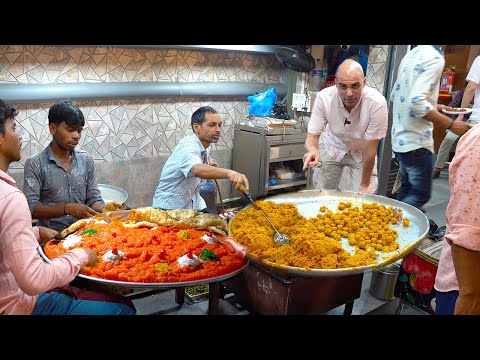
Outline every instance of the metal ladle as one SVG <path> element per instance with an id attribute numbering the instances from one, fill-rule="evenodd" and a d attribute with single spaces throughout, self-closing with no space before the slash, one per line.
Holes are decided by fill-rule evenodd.
<path id="1" fill-rule="evenodd" d="M 290 240 L 288 236 L 286 234 L 279 232 L 275 226 L 273 224 L 267 215 L 254 201 L 251 196 L 251 195 L 242 184 L 238 188 L 239 191 L 242 192 L 245 197 L 259 210 L 260 210 L 271 226 L 274 230 L 275 231 L 274 240 L 276 243 L 284 245 L 285 244 L 289 244 Z"/>

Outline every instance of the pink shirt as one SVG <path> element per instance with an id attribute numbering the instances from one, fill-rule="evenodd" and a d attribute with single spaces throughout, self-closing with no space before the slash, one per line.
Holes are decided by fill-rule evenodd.
<path id="1" fill-rule="evenodd" d="M 88 261 L 88 254 L 83 249 L 75 249 L 55 259 L 50 263 L 45 262 L 40 256 L 37 250 L 39 235 L 38 227 L 32 227 L 32 220 L 25 196 L 15 185 L 15 180 L 0 169 L 0 314 L 31 314 L 37 301 L 38 294 L 59 286 L 66 285 L 75 278 L 79 271 Z"/>
<path id="2" fill-rule="evenodd" d="M 311 118 L 308 125 L 308 132 L 315 135 L 318 135 L 325 131 L 323 138 L 326 152 L 337 161 L 341 161 L 347 152 L 350 152 L 353 158 L 359 163 L 362 161 L 362 150 L 365 146 L 365 141 L 377 140 L 385 137 L 388 126 L 388 115 L 386 99 L 379 91 L 368 86 L 364 86 L 360 100 L 350 113 L 346 110 L 340 98 L 336 86 L 330 86 L 317 93 L 314 104 Z M 346 119 L 351 124 L 345 124 Z"/>
<path id="3" fill-rule="evenodd" d="M 480 183 L 480 126 L 476 125 L 461 137 L 457 145 L 455 156 L 449 168 L 450 200 L 446 210 L 446 225 L 447 229 L 445 239 L 443 243 L 435 284 L 435 289 L 442 292 L 446 292 L 459 289 L 455 273 L 451 251 L 450 242 L 471 250 L 480 251 Z"/>

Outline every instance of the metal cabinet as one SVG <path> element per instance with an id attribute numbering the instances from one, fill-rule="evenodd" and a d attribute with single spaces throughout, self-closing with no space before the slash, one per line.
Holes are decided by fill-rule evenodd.
<path id="1" fill-rule="evenodd" d="M 232 169 L 246 175 L 249 180 L 251 194 L 254 199 L 274 194 L 273 193 L 281 190 L 288 191 L 309 188 L 311 180 L 311 175 L 309 170 L 303 172 L 303 157 L 306 152 L 304 146 L 306 134 L 298 129 L 270 129 L 246 126 L 247 125 L 236 125 L 234 129 Z M 296 174 L 302 174 L 291 179 L 277 179 L 275 184 L 269 183 L 269 179 L 273 178 L 272 170 L 279 166 L 286 166 L 294 170 Z"/>

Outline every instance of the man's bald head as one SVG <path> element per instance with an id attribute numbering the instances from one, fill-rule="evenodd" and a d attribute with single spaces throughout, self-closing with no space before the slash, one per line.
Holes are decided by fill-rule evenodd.
<path id="1" fill-rule="evenodd" d="M 351 76 L 359 76 L 362 78 L 364 77 L 363 73 L 363 69 L 361 65 L 356 61 L 352 59 L 346 59 L 338 66 L 336 74 L 335 73 L 336 77 Z"/>

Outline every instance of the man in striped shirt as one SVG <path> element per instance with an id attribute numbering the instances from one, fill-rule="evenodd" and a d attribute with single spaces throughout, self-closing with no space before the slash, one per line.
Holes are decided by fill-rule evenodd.
<path id="1" fill-rule="evenodd" d="M 248 191 L 249 185 L 248 180 L 245 175 L 232 170 L 218 167 L 216 161 L 210 157 L 210 143 L 217 143 L 220 138 L 220 132 L 222 121 L 216 110 L 209 106 L 203 106 L 192 113 L 191 124 L 194 134 L 182 138 L 165 164 L 160 175 L 160 180 L 153 197 L 153 207 L 166 210 L 177 209 L 190 209 L 208 212 L 205 201 L 200 194 L 200 188 L 210 179 L 229 179 L 234 187 L 243 184 Z"/>

